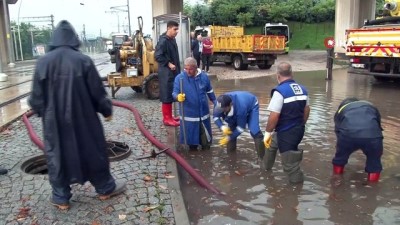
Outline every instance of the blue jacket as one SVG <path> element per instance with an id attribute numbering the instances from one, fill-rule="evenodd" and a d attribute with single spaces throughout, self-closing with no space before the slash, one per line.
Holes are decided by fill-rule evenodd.
<path id="1" fill-rule="evenodd" d="M 364 101 L 356 101 L 345 105 L 340 108 L 336 113 L 334 118 L 335 126 L 335 134 L 351 138 L 379 138 L 383 137 L 382 132 L 381 121 L 381 117 L 379 112 L 377 108 L 373 106 L 370 102 Z"/>
<path id="2" fill-rule="evenodd" d="M 230 137 L 231 140 L 236 138 L 243 132 L 247 125 L 249 116 L 253 110 L 258 110 L 259 106 L 258 105 L 258 101 L 256 96 L 249 92 L 243 91 L 235 91 L 231 92 L 225 93 L 225 95 L 229 95 L 231 97 L 233 105 L 231 111 L 227 114 L 220 112 L 214 111 L 213 118 L 216 125 L 220 128 L 224 125 L 223 121 L 227 123 L 231 130 L 233 131 Z M 257 127 L 253 130 L 259 130 L 259 126 L 257 122 Z M 258 120 L 260 118 L 254 118 Z"/>
<path id="3" fill-rule="evenodd" d="M 181 108 L 182 104 L 180 104 L 180 111 L 181 125 L 184 119 L 186 132 L 187 144 L 192 145 L 200 145 L 200 126 L 202 121 L 208 133 L 210 143 L 212 138 L 211 131 L 211 126 L 209 106 L 209 100 L 215 104 L 216 98 L 207 74 L 198 70 L 198 74 L 194 77 L 189 77 L 186 72 L 182 72 L 175 78 L 172 96 L 176 100 L 179 93 L 183 92 L 186 98 L 184 102 L 183 101 L 184 118 L 182 118 L 182 110 Z M 180 126 L 180 142 L 184 144 L 183 130 L 183 126 Z M 183 86 L 182 91 L 180 88 L 180 82 L 181 78 Z"/>
<path id="4" fill-rule="evenodd" d="M 271 91 L 271 97 L 275 91 L 279 92 L 283 96 L 284 102 L 280 114 L 279 120 L 277 125 L 275 129 L 277 132 L 282 131 L 289 130 L 289 129 L 298 125 L 304 124 L 304 109 L 306 105 L 308 97 L 308 93 L 305 87 L 301 85 L 296 83 L 294 80 L 290 79 L 285 81 L 281 83 L 277 86 Z"/>

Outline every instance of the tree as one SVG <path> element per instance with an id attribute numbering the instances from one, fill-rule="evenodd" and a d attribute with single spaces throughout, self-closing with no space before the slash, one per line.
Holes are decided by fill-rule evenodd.
<path id="1" fill-rule="evenodd" d="M 51 28 L 42 27 L 38 27 L 31 24 L 22 22 L 20 25 L 20 31 L 22 50 L 24 59 L 30 59 L 34 58 L 33 53 L 33 47 L 35 47 L 37 43 L 38 44 L 42 44 L 47 45 L 50 41 L 51 36 L 52 32 Z M 15 46 L 16 51 L 20 54 L 18 35 L 18 33 L 15 34 L 16 38 L 17 46 Z M 17 27 L 17 25 L 15 21 L 11 21 L 11 26 L 16 27 Z"/>

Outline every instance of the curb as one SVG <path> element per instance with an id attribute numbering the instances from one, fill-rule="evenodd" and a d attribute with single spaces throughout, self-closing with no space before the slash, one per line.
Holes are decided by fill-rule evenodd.
<path id="1" fill-rule="evenodd" d="M 170 191 L 171 201 L 174 215 L 175 225 L 186 225 L 190 224 L 184 200 L 183 199 L 182 192 L 180 188 L 180 180 L 178 170 L 178 166 L 175 160 L 167 155 L 167 170 L 176 177 L 172 179 L 168 179 L 168 187 Z M 171 147 L 175 147 L 176 150 L 179 144 L 177 140 L 177 134 L 178 136 L 177 128 L 173 127 L 167 127 L 168 136 L 167 141 Z"/>

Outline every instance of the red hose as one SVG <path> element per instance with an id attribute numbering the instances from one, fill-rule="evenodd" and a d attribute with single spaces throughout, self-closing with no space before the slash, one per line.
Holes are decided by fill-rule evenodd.
<path id="1" fill-rule="evenodd" d="M 33 143 L 35 143 L 43 152 L 44 150 L 44 144 L 39 138 L 33 129 L 32 125 L 31 124 L 28 119 L 28 118 L 34 114 L 33 111 L 28 111 L 30 112 L 25 113 L 22 118 L 25 125 L 28 131 L 30 139 L 31 139 Z"/>
<path id="2" fill-rule="evenodd" d="M 193 168 L 190 165 L 184 158 L 179 155 L 176 151 L 172 150 L 158 140 L 153 136 L 151 134 L 148 130 L 146 130 L 142 121 L 139 113 L 136 108 L 131 105 L 122 102 L 116 101 L 112 101 L 112 104 L 115 106 L 124 108 L 129 110 L 133 113 L 138 127 L 144 136 L 151 142 L 160 149 L 167 149 L 165 152 L 171 157 L 175 159 L 200 185 L 217 194 L 223 194 L 213 186 Z M 42 141 L 38 137 L 34 131 L 27 117 L 33 116 L 33 112 L 31 111 L 24 114 L 22 118 L 24 123 L 28 130 L 29 135 L 32 141 L 42 150 L 44 150 L 44 145 Z"/>

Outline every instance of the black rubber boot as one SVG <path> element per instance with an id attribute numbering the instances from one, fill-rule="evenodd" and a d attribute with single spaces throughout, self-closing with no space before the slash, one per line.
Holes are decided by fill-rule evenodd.
<path id="1" fill-rule="evenodd" d="M 295 151 L 291 150 L 283 153 L 281 153 L 281 156 L 282 164 L 284 172 L 288 174 L 290 184 L 291 183 L 299 183 L 303 182 L 304 178 L 303 172 L 301 171 L 300 166 L 301 160 L 302 162 L 303 151 L 301 150 Z"/>
<path id="2" fill-rule="evenodd" d="M 267 170 L 271 170 L 273 167 L 275 162 L 278 149 L 278 146 L 276 133 L 274 133 L 272 138 L 272 142 L 271 143 L 270 148 L 265 148 L 265 153 L 262 159 L 261 166 L 262 169 Z"/>
<path id="3" fill-rule="evenodd" d="M 8 173 L 8 170 L 2 167 L 0 167 L 0 175 L 4 175 Z"/>
<path id="4" fill-rule="evenodd" d="M 263 159 L 265 152 L 265 146 L 263 140 L 264 136 L 261 131 L 254 136 L 255 149 L 257 153 L 259 159 Z"/>

